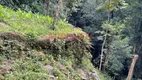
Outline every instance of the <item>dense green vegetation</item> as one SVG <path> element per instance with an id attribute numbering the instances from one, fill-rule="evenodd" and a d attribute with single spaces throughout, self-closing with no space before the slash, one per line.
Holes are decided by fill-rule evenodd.
<path id="1" fill-rule="evenodd" d="M 94 69 L 94 68 L 90 61 L 91 57 L 90 50 L 91 44 L 88 35 L 79 28 L 74 28 L 73 25 L 61 20 L 58 20 L 57 24 L 55 26 L 52 26 L 53 22 L 52 18 L 48 16 L 44 16 L 37 14 L 33 14 L 30 12 L 25 12 L 19 9 L 18 11 L 13 11 L 13 10 L 6 7 L 4 7 L 0 5 L 0 57 L 0 79 L 5 80 L 34 80 L 32 79 L 41 80 L 64 80 L 68 79 L 72 80 L 91 79 L 96 79 L 98 75 L 102 80 L 106 80 L 110 78 L 107 74 L 104 74 Z M 54 27 L 54 31 L 52 28 Z M 108 77 L 106 78 L 103 77 Z"/>
<path id="2" fill-rule="evenodd" d="M 13 61 L 16 68 L 14 68 L 8 73 L 1 75 L 3 79 L 15 79 L 14 75 L 18 75 L 17 79 L 21 79 L 21 74 L 25 73 L 23 79 L 29 78 L 29 80 L 33 78 L 31 74 L 35 75 L 34 78 L 39 77 L 40 80 L 45 79 L 49 80 L 49 77 L 45 77 L 45 75 L 48 75 L 54 72 L 54 71 L 60 74 L 61 80 L 68 79 L 67 74 L 62 72 L 70 72 L 71 73 L 70 77 L 73 77 L 70 79 L 80 80 L 80 73 L 77 72 L 79 68 L 83 69 L 78 71 L 80 72 L 84 71 L 87 75 L 87 72 L 97 72 L 101 80 L 125 80 L 127 77 L 133 55 L 137 54 L 139 57 L 136 64 L 132 78 L 136 80 L 142 79 L 142 60 L 142 56 L 141 52 L 142 50 L 141 45 L 142 39 L 141 35 L 142 29 L 142 0 L 0 0 L 0 29 L 1 39 L 0 44 L 1 56 L 2 54 L 1 60 L 9 59 Z M 41 67 L 47 60 L 53 68 L 54 67 L 56 69 L 48 73 Z M 30 63 L 29 68 L 25 68 L 20 74 L 20 67 L 18 67 L 21 62 L 26 64 L 21 66 L 26 66 Z M 72 66 L 64 71 L 63 71 L 55 64 L 60 63 L 65 67 Z M 32 57 L 36 57 L 38 52 L 42 52 L 45 56 L 35 58 Z M 33 71 L 37 73 L 32 73 L 34 66 L 38 66 L 34 69 L 39 69 L 39 71 Z M 24 50 L 25 57 L 19 58 L 19 57 Z M 40 72 L 42 72 L 42 77 L 38 76 Z M 17 53 L 17 55 L 11 54 L 9 53 Z M 12 45 L 17 46 L 19 47 L 12 47 Z M 55 63 L 51 64 L 52 60 Z M 92 53 L 92 59 L 90 58 Z M 34 63 L 38 61 L 40 63 Z M 8 37 L 5 38 L 6 34 Z M 49 59 L 52 57 L 54 59 Z M 76 28 L 76 26 L 80 28 Z M 41 64 L 41 66 L 37 65 Z M 31 71 L 32 72 L 26 72 Z"/>
<path id="3" fill-rule="evenodd" d="M 93 44 L 94 49 L 92 51 L 93 57 L 92 61 L 96 67 L 100 67 L 100 62 L 102 59 L 102 66 L 101 70 L 106 72 L 110 74 L 113 78 L 115 80 L 122 80 L 126 79 L 131 61 L 132 59 L 132 55 L 136 54 L 140 55 L 136 65 L 134 72 L 134 77 L 133 75 L 134 80 L 142 79 L 140 78 L 141 74 L 140 70 L 141 62 L 141 56 L 142 54 L 140 53 L 141 49 L 140 47 L 141 43 L 141 27 L 142 27 L 141 23 L 142 17 L 141 13 L 142 5 L 141 7 L 142 1 L 140 0 L 92 0 L 88 0 L 83 3 L 84 4 L 80 9 L 78 12 L 73 12 L 73 13 L 69 21 L 71 23 L 76 26 L 80 27 L 85 31 L 92 34 L 93 36 Z M 102 52 L 103 54 L 103 58 L 101 58 Z M 106 43 L 103 45 L 104 41 Z"/>
<path id="4" fill-rule="evenodd" d="M 74 32 L 77 33 L 81 33 L 82 31 L 77 29 L 75 30 L 71 27 L 73 26 L 67 23 L 68 22 L 62 21 L 63 20 L 58 21 L 57 25 L 55 25 L 55 29 L 53 32 L 52 29 L 53 19 L 51 17 L 47 16 L 48 17 L 36 14 L 32 14 L 31 12 L 27 13 L 23 11 L 22 12 L 19 8 L 19 10 L 15 12 L 12 10 L 7 8 L 3 8 L 3 6 L 0 6 L 0 9 L 1 21 L 5 22 L 5 24 L 11 26 L 9 27 L 5 27 L 0 30 L 2 32 L 8 31 L 12 31 L 17 32 L 23 34 L 33 34 L 31 35 L 36 36 L 48 34 L 52 33 L 52 34 L 56 33 L 54 34 L 60 33 L 69 34 Z"/>

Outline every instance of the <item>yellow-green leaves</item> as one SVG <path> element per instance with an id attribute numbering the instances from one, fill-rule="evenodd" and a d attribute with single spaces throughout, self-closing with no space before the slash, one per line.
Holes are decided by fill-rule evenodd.
<path id="1" fill-rule="evenodd" d="M 52 27 L 53 20 L 54 19 L 48 16 L 45 16 L 37 14 L 33 14 L 30 12 L 25 12 L 19 9 L 18 11 L 14 11 L 10 9 L 6 8 L 4 8 L 4 7 L 0 5 L 0 19 L 5 21 L 10 27 L 10 29 L 8 29 L 5 27 L 1 27 L 0 31 L 7 32 L 7 31 L 11 31 L 20 33 L 24 35 L 31 34 L 36 37 L 40 36 L 40 35 L 57 34 L 64 34 L 68 35 L 66 34 L 78 33 L 82 33 L 83 31 L 79 29 L 74 30 L 72 27 L 72 25 L 67 22 L 63 21 L 64 20 L 59 20 L 55 26 L 55 30 L 51 30 L 53 26 Z"/>
<path id="2" fill-rule="evenodd" d="M 107 23 L 103 23 L 102 27 L 103 29 L 108 31 L 113 34 L 119 34 L 124 30 L 125 26 L 125 25 L 119 22 L 115 24 L 110 24 L 106 22 Z"/>
<path id="3" fill-rule="evenodd" d="M 96 9 L 98 10 L 102 9 L 106 11 L 110 11 L 122 9 L 127 7 L 128 4 L 123 0 L 107 0 L 103 3 L 105 4 L 103 4 Z"/>

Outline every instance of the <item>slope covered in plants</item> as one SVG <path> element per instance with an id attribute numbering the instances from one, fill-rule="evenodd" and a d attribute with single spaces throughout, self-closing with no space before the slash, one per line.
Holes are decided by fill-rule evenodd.
<path id="1" fill-rule="evenodd" d="M 90 40 L 88 35 L 79 28 L 75 28 L 70 24 L 64 21 L 60 20 L 58 20 L 57 24 L 54 26 L 52 26 L 53 22 L 53 19 L 48 16 L 44 16 L 37 14 L 28 13 L 20 10 L 16 11 L 16 12 L 10 9 L 0 6 L 0 79 L 5 80 L 68 80 L 83 80 L 81 79 L 93 80 L 97 79 L 104 80 L 111 80 L 108 76 L 98 72 L 98 74 L 92 65 L 90 61 L 91 57 L 90 51 L 91 45 Z"/>
<path id="2" fill-rule="evenodd" d="M 81 33 L 83 32 L 79 29 L 76 29 L 74 30 L 73 26 L 62 20 L 59 20 L 55 26 L 54 27 L 55 28 L 53 32 L 52 28 L 53 29 L 53 20 L 52 18 L 48 16 L 44 16 L 37 14 L 32 14 L 31 12 L 27 12 L 29 13 L 20 10 L 20 9 L 17 11 L 16 12 L 12 10 L 7 8 L 3 8 L 3 6 L 0 6 L 0 21 L 5 23 L 7 26 L 6 27 L 2 26 L 1 31 L 0 29 L 1 32 L 10 31 L 16 32 L 26 35 L 30 34 L 34 36 L 45 35 L 53 33 L 52 34 L 62 33 L 66 34 L 75 33 L 73 32 L 77 33 Z M 9 25 L 10 27 L 8 27 Z"/>

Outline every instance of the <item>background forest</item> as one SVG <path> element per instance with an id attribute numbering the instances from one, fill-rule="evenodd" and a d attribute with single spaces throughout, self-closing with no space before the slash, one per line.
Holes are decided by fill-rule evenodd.
<path id="1" fill-rule="evenodd" d="M 55 18 L 56 15 L 58 21 L 59 20 L 61 19 L 75 26 L 82 28 L 83 30 L 84 31 L 88 33 L 91 39 L 92 45 L 91 51 L 92 56 L 93 56 L 91 61 L 95 68 L 97 68 L 103 72 L 105 72 L 110 76 L 111 76 L 112 80 L 124 80 L 127 76 L 130 64 L 134 54 L 138 54 L 140 56 L 139 57 L 136 64 L 133 77 L 133 80 L 142 80 L 142 27 L 142 0 L 0 0 L 0 4 L 4 6 L 6 6 L 16 11 L 20 9 L 35 14 L 50 16 Z M 59 8 L 59 16 L 55 14 L 58 8 Z"/>

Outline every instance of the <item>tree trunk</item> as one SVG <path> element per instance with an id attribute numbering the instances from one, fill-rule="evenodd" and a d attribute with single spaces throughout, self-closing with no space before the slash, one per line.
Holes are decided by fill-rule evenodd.
<path id="1" fill-rule="evenodd" d="M 110 47 L 109 46 L 110 42 L 109 44 L 109 39 L 108 39 L 106 43 L 106 52 L 104 61 L 103 68 L 104 72 L 108 67 L 108 64 L 110 52 Z M 110 37 L 106 37 L 108 38 Z"/>
<path id="2" fill-rule="evenodd" d="M 107 41 L 107 46 L 106 50 L 107 50 L 104 63 L 103 65 L 104 69 L 105 69 L 105 68 L 108 64 L 109 50 L 109 44 L 107 40 L 108 39 L 107 34 L 110 33 L 106 30 L 104 41 L 102 47 L 101 52 L 101 56 L 100 61 L 99 70 L 103 69 L 102 68 L 102 65 L 104 53 L 104 47 Z M 108 15 L 108 23 L 110 23 L 110 0 L 108 0 L 109 4 Z"/>
<path id="3" fill-rule="evenodd" d="M 44 0 L 44 15 L 49 15 L 49 6 L 50 0 Z"/>
<path id="4" fill-rule="evenodd" d="M 142 39 L 138 40 L 139 39 L 135 39 L 139 42 L 136 43 L 135 52 L 138 56 L 139 54 L 139 57 L 135 66 L 135 69 L 134 76 L 136 79 L 139 78 L 141 79 L 142 77 Z"/>
<path id="5" fill-rule="evenodd" d="M 103 69 L 102 68 L 103 56 L 104 56 L 103 52 L 104 54 L 104 49 L 107 37 L 107 35 L 105 35 L 104 40 L 102 45 L 100 58 L 99 70 Z M 107 34 L 107 31 L 106 32 Z"/>
<path id="6" fill-rule="evenodd" d="M 109 41 L 111 37 L 107 37 L 106 48 L 105 60 L 103 66 L 105 71 L 107 69 L 108 63 L 109 59 L 108 61 L 110 53 L 110 49 L 109 44 L 110 46 L 110 41 Z M 111 12 L 110 9 L 110 0 L 108 0 L 109 4 L 108 15 L 108 25 L 110 23 L 111 15 L 112 10 Z M 106 33 L 109 34 L 109 32 Z"/>
<path id="7" fill-rule="evenodd" d="M 126 80 L 131 80 L 132 76 L 133 76 L 133 72 L 135 64 L 138 58 L 138 55 L 135 55 L 132 61 L 129 71 L 128 75 Z"/>
<path id="8" fill-rule="evenodd" d="M 58 2 L 58 6 L 57 4 L 54 15 L 54 19 L 53 26 L 55 26 L 56 22 L 56 20 L 59 14 L 59 10 L 62 4 L 62 0 L 59 0 Z"/>

